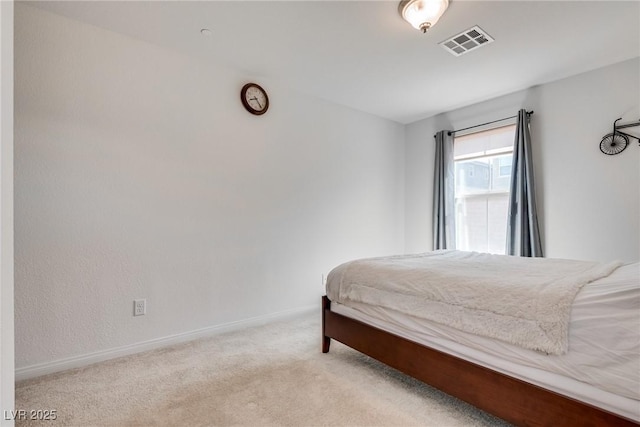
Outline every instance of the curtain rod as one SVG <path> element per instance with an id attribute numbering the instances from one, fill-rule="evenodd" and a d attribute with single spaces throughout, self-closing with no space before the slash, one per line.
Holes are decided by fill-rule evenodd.
<path id="1" fill-rule="evenodd" d="M 517 116 L 519 115 L 516 115 L 504 118 L 503 118 L 488 122 L 476 125 L 461 129 L 450 131 L 449 130 L 448 135 L 451 135 L 455 133 L 483 126 L 499 122 L 515 118 L 519 117 Z M 531 116 L 534 112 L 533 110 L 526 113 Z M 434 135 L 435 139 L 436 135 Z"/>

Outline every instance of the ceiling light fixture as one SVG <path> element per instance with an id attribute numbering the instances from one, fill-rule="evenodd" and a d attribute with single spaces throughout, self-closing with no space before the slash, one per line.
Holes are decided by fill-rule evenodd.
<path id="1" fill-rule="evenodd" d="M 426 33 L 428 29 L 435 25 L 446 10 L 449 4 L 449 0 L 402 0 L 398 6 L 398 10 L 403 19 L 410 23 L 413 27 Z"/>

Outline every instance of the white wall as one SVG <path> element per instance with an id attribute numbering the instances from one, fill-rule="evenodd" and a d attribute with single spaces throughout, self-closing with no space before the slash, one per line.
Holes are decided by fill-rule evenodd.
<path id="1" fill-rule="evenodd" d="M 14 309 L 13 206 L 13 31 L 14 5 L 12 1 L 0 1 L 0 163 L 0 318 L 0 415 L 0 426 L 11 426 L 15 424 L 11 416 L 5 417 L 5 413 L 10 413 L 14 408 Z"/>
<path id="2" fill-rule="evenodd" d="M 536 165 L 537 194 L 546 256 L 603 261 L 617 259 L 632 261 L 640 259 L 640 147 L 635 139 L 620 155 L 606 156 L 599 151 L 599 144 L 602 137 L 611 131 L 613 120 L 623 116 L 625 123 L 640 118 L 640 81 L 639 58 L 463 108 L 409 125 L 406 129 L 406 181 L 405 250 L 410 253 L 431 250 L 432 189 L 433 185 L 433 134 L 440 129 L 457 129 L 516 114 L 519 109 L 535 110 L 531 127 Z M 639 136 L 640 128 L 627 129 Z"/>
<path id="3" fill-rule="evenodd" d="M 63 360 L 193 330 L 319 304 L 322 274 L 350 258 L 403 252 L 404 244 L 404 126 L 290 91 L 258 77 L 208 64 L 152 45 L 19 4 L 16 8 L 15 59 L 15 254 L 16 366 L 21 368 Z M 244 111 L 238 96 L 241 86 L 254 79 L 270 92 L 271 109 L 259 118 Z M 145 317 L 132 317 L 132 299 L 147 298 L 148 310 Z"/>

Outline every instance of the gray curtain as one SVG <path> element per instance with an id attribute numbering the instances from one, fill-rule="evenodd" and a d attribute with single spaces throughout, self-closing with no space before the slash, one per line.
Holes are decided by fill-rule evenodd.
<path id="1" fill-rule="evenodd" d="M 536 206 L 534 177 L 531 142 L 529 127 L 530 115 L 523 109 L 519 111 L 514 144 L 509 208 L 508 213 L 506 253 L 512 255 L 531 257 L 542 257 L 543 255 Z"/>
<path id="2" fill-rule="evenodd" d="M 455 235 L 454 174 L 453 147 L 453 138 L 449 131 L 440 131 L 435 136 L 435 166 L 433 204 L 433 249 L 455 249 Z"/>

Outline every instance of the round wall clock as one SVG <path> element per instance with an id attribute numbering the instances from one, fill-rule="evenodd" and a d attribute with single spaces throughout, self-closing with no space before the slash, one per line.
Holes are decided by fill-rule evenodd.
<path id="1" fill-rule="evenodd" d="M 266 92 L 260 85 L 253 83 L 249 83 L 244 85 L 241 91 L 241 101 L 245 108 L 251 113 L 257 115 L 262 115 L 269 109 L 269 100 Z"/>

